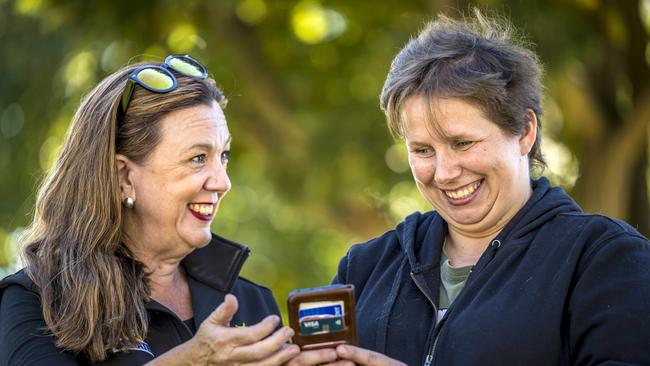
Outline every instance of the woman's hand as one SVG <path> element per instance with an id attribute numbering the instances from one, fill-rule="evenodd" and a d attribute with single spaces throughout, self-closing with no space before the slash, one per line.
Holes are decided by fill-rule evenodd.
<path id="1" fill-rule="evenodd" d="M 259 323 L 249 327 L 241 328 L 232 328 L 228 325 L 239 307 L 234 295 L 226 295 L 224 301 L 200 326 L 193 340 L 197 354 L 201 355 L 200 363 L 222 365 L 244 364 L 251 363 L 262 365 L 280 365 L 298 354 L 298 346 L 291 346 L 283 347 L 294 333 L 290 327 L 284 327 L 273 333 L 279 323 L 279 318 L 274 315 L 267 317 Z"/>
<path id="2" fill-rule="evenodd" d="M 155 359 L 146 365 L 174 365 L 178 364 L 203 365 L 262 365 L 267 366 L 282 365 L 299 354 L 299 347 L 295 345 L 286 345 L 286 343 L 293 334 L 293 330 L 286 326 L 274 332 L 280 320 L 276 315 L 271 315 L 253 326 L 241 328 L 232 328 L 228 325 L 239 307 L 235 295 L 226 295 L 224 301 L 200 326 L 194 337 L 189 341 L 175 348 Z"/>
<path id="3" fill-rule="evenodd" d="M 286 366 L 301 366 L 324 365 L 328 365 L 336 361 L 338 357 L 336 351 L 332 348 L 326 348 L 324 349 L 300 352 L 300 354 L 287 363 L 286 362 Z"/>
<path id="4" fill-rule="evenodd" d="M 340 345 L 335 349 L 324 349 L 313 351 L 306 351 L 302 352 L 296 357 L 286 364 L 288 366 L 310 366 L 314 365 L 335 366 L 353 366 L 357 365 L 368 366 L 406 366 L 406 364 L 388 357 L 382 354 L 376 352 L 353 346 L 347 345 Z"/>
<path id="5" fill-rule="evenodd" d="M 388 357 L 382 354 L 361 348 L 349 345 L 341 345 L 336 348 L 337 355 L 342 360 L 335 363 L 338 366 L 348 365 L 353 366 L 356 364 L 366 366 L 406 366 L 406 364 Z"/>

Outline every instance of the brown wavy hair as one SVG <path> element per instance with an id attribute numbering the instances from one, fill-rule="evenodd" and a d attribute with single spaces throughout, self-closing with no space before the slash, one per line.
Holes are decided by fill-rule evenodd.
<path id="1" fill-rule="evenodd" d="M 73 118 L 63 145 L 54 165 L 45 178 L 38 193 L 33 221 L 23 237 L 22 257 L 28 274 L 40 289 L 43 315 L 49 331 L 55 336 L 58 347 L 84 356 L 92 362 L 105 360 L 108 350 L 129 348 L 146 338 L 148 327 L 148 317 L 144 305 L 150 294 L 143 265 L 133 255 L 124 243 L 123 216 L 115 157 L 117 153 L 122 154 L 136 162 L 144 162 L 159 141 L 159 120 L 169 112 L 201 104 L 210 105 L 215 101 L 223 108 L 226 103 L 226 98 L 211 79 L 200 80 L 175 74 L 179 84 L 175 90 L 162 94 L 154 93 L 137 86 L 126 113 L 118 124 L 117 111 L 128 74 L 144 64 L 135 64 L 124 68 L 108 76 L 84 98 Z"/>
<path id="2" fill-rule="evenodd" d="M 508 20 L 497 15 L 485 16 L 479 9 L 473 8 L 473 16 L 456 20 L 441 14 L 401 49 L 392 62 L 380 96 L 380 106 L 387 118 L 388 126 L 393 136 L 404 138 L 405 129 L 400 110 L 404 101 L 411 96 L 420 95 L 431 101 L 436 98 L 460 98 L 481 109 L 489 119 L 503 131 L 513 136 L 519 136 L 525 133 L 529 120 L 527 108 L 534 112 L 538 121 L 537 137 L 528 155 L 530 169 L 544 168 L 546 164 L 541 151 L 541 135 L 542 95 L 541 78 L 543 69 L 537 55 L 526 46 L 521 36 L 515 35 L 515 29 Z"/>

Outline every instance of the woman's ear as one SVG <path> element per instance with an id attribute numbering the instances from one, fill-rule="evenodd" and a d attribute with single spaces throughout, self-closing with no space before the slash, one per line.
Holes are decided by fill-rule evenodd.
<path id="1" fill-rule="evenodd" d="M 133 169 L 135 165 L 132 161 L 125 156 L 121 154 L 116 154 L 115 159 L 116 169 L 117 167 L 118 180 L 120 187 L 120 198 L 123 203 L 127 198 L 131 198 L 134 203 L 136 199 L 136 195 L 134 183 L 134 173 Z"/>
<path id="2" fill-rule="evenodd" d="M 526 129 L 519 139 L 520 148 L 520 152 L 522 156 L 527 156 L 531 150 L 536 140 L 538 130 L 537 126 L 538 126 L 537 116 L 535 112 L 531 109 L 527 107 L 526 112 L 528 123 Z"/>

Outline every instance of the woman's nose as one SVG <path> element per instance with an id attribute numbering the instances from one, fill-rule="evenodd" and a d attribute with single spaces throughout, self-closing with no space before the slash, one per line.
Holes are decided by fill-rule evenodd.
<path id="1" fill-rule="evenodd" d="M 438 154 L 436 157 L 434 176 L 435 183 L 439 185 L 444 185 L 454 181 L 458 177 L 460 176 L 462 169 L 456 156 L 454 153 L 448 153 L 446 154 Z"/>
<path id="2" fill-rule="evenodd" d="M 221 194 L 225 194 L 231 187 L 231 182 L 227 173 L 226 166 L 223 162 L 215 162 L 213 167 L 207 180 L 205 184 L 205 189 L 211 191 L 217 192 Z"/>

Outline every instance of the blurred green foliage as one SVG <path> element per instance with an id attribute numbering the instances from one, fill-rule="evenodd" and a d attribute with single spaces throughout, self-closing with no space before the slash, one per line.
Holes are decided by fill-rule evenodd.
<path id="1" fill-rule="evenodd" d="M 230 171 L 233 187 L 215 220 L 213 231 L 252 247 L 252 255 L 244 270 L 244 276 L 273 288 L 281 307 L 290 289 L 328 284 L 349 245 L 380 234 L 413 210 L 430 210 L 412 183 L 403 145 L 390 137 L 378 105 L 378 95 L 391 60 L 400 47 L 439 10 L 456 16 L 473 4 L 505 14 L 526 35 L 546 66 L 545 146 L 549 167 L 545 174 L 575 194 L 581 205 L 626 219 L 648 234 L 648 123 L 650 115 L 643 107 L 648 89 L 650 1 L 560 0 L 404 1 L 279 1 L 259 0 L 215 1 L 108 1 L 0 0 L 0 173 L 0 265 L 7 272 L 16 269 L 15 237 L 30 221 L 37 184 L 54 160 L 72 115 L 82 96 L 107 74 L 126 64 L 141 60 L 159 60 L 169 53 L 190 53 L 204 63 L 230 99 L 226 113 L 234 140 Z M 640 141 L 623 140 L 632 152 L 612 158 L 611 167 L 630 167 L 601 189 L 591 174 L 599 164 L 607 175 L 606 154 L 621 150 L 607 137 L 625 133 L 631 123 Z M 615 200 L 607 204 L 596 198 L 609 188 Z"/>

